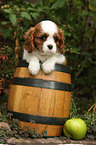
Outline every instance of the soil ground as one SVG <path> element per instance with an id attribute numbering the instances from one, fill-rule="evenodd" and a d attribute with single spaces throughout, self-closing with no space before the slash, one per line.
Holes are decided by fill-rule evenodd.
<path id="1" fill-rule="evenodd" d="M 83 145 L 96 145 L 96 140 L 87 139 L 81 140 L 72 140 L 68 138 L 64 137 L 59 137 L 49 138 L 43 139 L 45 138 L 39 139 L 22 139 L 24 138 L 17 139 L 13 137 L 7 140 L 8 145 L 9 144 L 13 144 L 26 145 L 28 144 L 33 145 L 62 145 L 67 144 L 65 145 L 70 144 L 71 145 L 75 144 L 80 145 L 78 144 Z"/>

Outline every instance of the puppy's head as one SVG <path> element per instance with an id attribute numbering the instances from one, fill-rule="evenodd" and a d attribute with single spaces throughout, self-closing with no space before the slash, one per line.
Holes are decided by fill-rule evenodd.
<path id="1" fill-rule="evenodd" d="M 25 37 L 25 43 L 24 47 L 29 53 L 33 52 L 34 48 L 35 47 L 39 52 L 46 53 L 57 53 L 55 52 L 59 50 L 62 53 L 60 54 L 64 54 L 64 40 L 63 31 L 57 27 L 57 26 L 54 22 L 46 20 L 47 21 L 43 21 L 38 24 L 34 27 L 32 27 L 26 32 Z"/>

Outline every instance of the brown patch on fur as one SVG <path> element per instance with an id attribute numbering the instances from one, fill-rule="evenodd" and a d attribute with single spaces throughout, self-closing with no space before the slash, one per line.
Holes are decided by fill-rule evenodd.
<path id="1" fill-rule="evenodd" d="M 40 23 L 36 25 L 35 28 L 35 33 L 34 44 L 35 46 L 38 50 L 39 51 L 41 52 L 42 51 L 42 47 L 43 43 L 40 39 L 40 38 L 42 34 L 42 29 Z"/>
<path id="2" fill-rule="evenodd" d="M 47 41 L 46 40 L 42 41 L 44 40 L 41 40 L 42 35 L 43 36 L 46 36 L 47 39 L 48 35 L 48 34 L 43 32 L 42 28 L 41 27 L 41 23 L 38 23 L 35 27 L 35 35 L 34 42 L 35 46 L 38 50 L 38 51 L 42 52 L 42 49 L 44 41 Z"/>
<path id="3" fill-rule="evenodd" d="M 24 47 L 28 52 L 29 53 L 33 52 L 34 48 L 34 42 L 32 41 L 34 41 L 35 27 L 31 27 L 25 34 L 25 43 Z"/>
<path id="4" fill-rule="evenodd" d="M 38 51 L 42 52 L 42 48 L 44 41 L 43 42 L 40 38 L 43 36 L 46 36 L 47 39 L 48 35 L 45 33 L 43 33 L 40 23 L 38 24 L 34 27 L 31 27 L 25 34 L 25 43 L 24 47 L 28 52 L 29 53 L 33 52 L 34 48 L 35 45 L 36 49 L 38 49 Z"/>
<path id="5" fill-rule="evenodd" d="M 58 49 L 60 46 L 60 42 L 59 44 L 60 37 L 58 33 L 55 33 L 53 36 L 54 40 L 57 46 Z M 55 40 L 57 37 L 57 41 L 55 41 Z"/>
<path id="6" fill-rule="evenodd" d="M 57 26 L 58 31 L 59 32 L 54 34 L 54 38 L 57 37 L 58 39 L 56 43 L 58 48 L 60 49 L 60 53 L 63 54 L 65 54 L 64 47 L 64 35 L 63 34 L 64 32 L 61 28 L 60 30 Z"/>
<path id="7" fill-rule="evenodd" d="M 44 41 L 46 41 L 47 38 L 48 36 L 48 34 L 46 33 L 42 33 L 42 31 L 37 31 L 39 32 L 35 34 L 35 37 L 34 42 L 37 49 L 41 52 L 42 52 L 42 49 Z M 45 40 L 43 40 L 40 38 L 45 37 L 46 38 Z"/>
<path id="8" fill-rule="evenodd" d="M 65 54 L 64 47 L 64 34 L 63 36 L 64 31 L 61 29 L 59 29 L 60 41 L 59 39 L 60 43 L 60 50 L 61 54 Z"/>

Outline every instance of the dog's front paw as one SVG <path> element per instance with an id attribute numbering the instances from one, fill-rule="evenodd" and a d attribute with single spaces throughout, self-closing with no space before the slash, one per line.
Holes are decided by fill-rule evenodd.
<path id="1" fill-rule="evenodd" d="M 52 63 L 45 62 L 42 64 L 42 68 L 45 74 L 47 74 L 51 73 L 52 70 L 54 70 L 54 64 Z"/>
<path id="2" fill-rule="evenodd" d="M 31 62 L 28 67 L 30 73 L 34 76 L 36 76 L 38 73 L 40 69 L 40 64 L 38 63 Z"/>

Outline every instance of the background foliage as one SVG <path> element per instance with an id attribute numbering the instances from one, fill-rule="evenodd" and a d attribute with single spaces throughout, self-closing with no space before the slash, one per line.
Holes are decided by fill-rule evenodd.
<path id="1" fill-rule="evenodd" d="M 0 16 L 0 37 L 2 42 L 0 44 L 0 64 L 1 68 L 0 73 L 1 80 L 0 81 L 1 86 L 0 89 L 1 96 L 5 96 L 6 92 L 10 84 L 10 80 L 13 75 L 17 63 L 22 57 L 23 48 L 24 40 L 24 34 L 29 28 L 29 27 L 33 26 L 42 20 L 48 19 L 56 22 L 58 26 L 64 30 L 65 44 L 65 55 L 67 59 L 67 64 L 70 66 L 72 74 L 72 84 L 73 96 L 79 104 L 80 109 L 80 113 L 85 113 L 83 108 L 87 109 L 94 103 L 94 99 L 96 100 L 95 96 L 96 96 L 96 59 L 96 4 L 95 0 L 89 1 L 91 0 L 49 0 L 43 1 L 45 0 L 40 0 L 36 3 L 31 2 L 27 1 L 17 0 L 12 0 L 14 1 L 9 0 L 8 2 L 1 1 Z M 85 101 L 87 105 L 85 107 Z"/>

